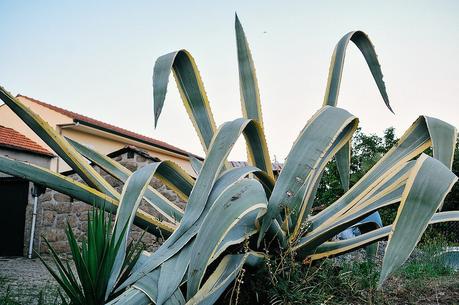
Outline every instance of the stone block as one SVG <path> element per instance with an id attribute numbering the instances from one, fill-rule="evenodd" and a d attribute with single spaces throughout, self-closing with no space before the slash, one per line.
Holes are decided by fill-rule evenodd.
<path id="1" fill-rule="evenodd" d="M 42 212 L 42 224 L 45 226 L 52 226 L 54 225 L 55 217 L 55 212 L 47 210 Z"/>
<path id="2" fill-rule="evenodd" d="M 67 203 L 71 202 L 71 198 L 68 196 L 61 193 L 55 193 L 53 196 L 54 200 L 57 202 L 69 202 Z"/>

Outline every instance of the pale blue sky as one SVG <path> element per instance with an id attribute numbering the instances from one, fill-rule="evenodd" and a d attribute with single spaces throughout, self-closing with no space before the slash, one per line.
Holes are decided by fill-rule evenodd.
<path id="1" fill-rule="evenodd" d="M 348 51 L 339 105 L 359 117 L 363 130 L 380 134 L 387 126 L 396 126 L 399 135 L 421 114 L 434 116 L 459 126 L 459 1 L 215 1 L 102 1 L 80 2 L 60 1 L 0 1 L 0 84 L 15 94 L 20 93 L 135 131 L 166 141 L 196 153 L 202 154 L 199 142 L 179 98 L 175 84 L 171 85 L 157 130 L 153 129 L 152 91 L 151 80 L 154 61 L 160 55 L 182 48 L 188 49 L 196 59 L 218 124 L 240 116 L 240 108 L 234 28 L 234 11 L 238 12 L 249 40 L 257 70 L 270 152 L 280 160 L 285 158 L 295 138 L 310 116 L 321 106 L 331 53 L 338 39 L 349 31 L 359 29 L 367 32 L 375 45 L 382 67 L 395 116 L 386 110 L 363 59 L 354 45 Z M 234 159 L 245 159 L 243 144 L 230 156 Z"/>

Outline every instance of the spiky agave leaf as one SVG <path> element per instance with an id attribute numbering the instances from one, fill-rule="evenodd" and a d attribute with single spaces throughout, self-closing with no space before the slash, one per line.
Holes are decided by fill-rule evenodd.
<path id="1" fill-rule="evenodd" d="M 389 103 L 389 99 L 387 94 L 382 72 L 375 49 L 368 36 L 363 31 L 351 31 L 340 39 L 335 48 L 331 59 L 325 95 L 323 105 L 337 106 L 339 93 L 343 71 L 346 51 L 350 41 L 358 47 L 365 59 L 386 105 L 391 112 L 393 111 Z M 339 150 L 335 157 L 337 167 L 343 188 L 346 192 L 349 188 L 350 168 L 350 162 L 351 146 L 349 142 Z"/>
<path id="2" fill-rule="evenodd" d="M 392 230 L 392 225 L 388 225 L 371 231 L 349 239 L 343 240 L 326 242 L 317 247 L 313 254 L 305 258 L 306 261 L 318 260 L 323 258 L 330 257 L 353 251 L 366 246 L 370 244 L 387 238 Z M 429 222 L 429 225 L 444 222 L 459 222 L 459 211 L 450 211 L 446 212 L 440 212 L 434 214 Z"/>
<path id="3" fill-rule="evenodd" d="M 76 199 L 105 210 L 115 215 L 119 201 L 84 184 L 50 170 L 31 164 L 10 159 L 6 157 L 0 156 L 0 171 L 8 174 L 28 180 L 55 190 Z M 168 235 L 176 228 L 169 223 L 160 220 L 142 210 L 137 210 L 134 223 L 138 226 L 157 236 Z"/>
<path id="4" fill-rule="evenodd" d="M 165 164 L 158 168 L 157 172 L 155 171 L 156 176 L 161 178 L 161 181 L 172 189 L 183 198 L 182 199 L 187 200 L 189 194 L 194 182 L 189 175 L 171 161 L 161 161 Z M 106 172 L 115 178 L 125 183 L 132 173 L 129 169 L 128 169 L 112 159 L 97 152 L 71 139 L 67 138 L 67 141 L 80 153 L 85 157 L 99 166 Z M 183 214 L 183 210 L 163 196 L 160 192 L 150 186 L 146 190 L 144 196 L 148 203 L 154 207 L 159 212 L 174 224 L 182 218 Z"/>

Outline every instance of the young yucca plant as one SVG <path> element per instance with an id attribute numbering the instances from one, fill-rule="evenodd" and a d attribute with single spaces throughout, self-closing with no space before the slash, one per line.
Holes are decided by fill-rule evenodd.
<path id="1" fill-rule="evenodd" d="M 40 259 L 63 290 L 67 298 L 61 296 L 62 304 L 83 305 L 95 305 L 104 304 L 106 299 L 105 293 L 115 261 L 121 245 L 123 236 L 116 238 L 115 234 L 112 234 L 112 218 L 102 210 L 94 208 L 88 214 L 88 226 L 86 236 L 79 242 L 70 225 L 67 223 L 66 234 L 71 252 L 73 264 L 61 259 L 45 237 L 44 239 L 54 263 L 54 268 L 45 260 L 39 255 Z M 140 238 L 139 240 L 130 242 L 127 247 L 126 255 L 123 261 L 119 278 L 121 282 L 129 275 L 145 247 Z M 108 299 L 114 296 L 109 294 Z M 127 229 L 126 225 L 123 231 Z"/>
<path id="2" fill-rule="evenodd" d="M 362 52 L 387 107 L 391 110 L 380 66 L 374 48 L 367 35 L 360 31 L 350 32 L 339 41 L 333 53 L 323 105 L 306 124 L 293 145 L 278 177 L 274 177 L 264 133 L 260 98 L 253 60 L 242 26 L 237 18 L 235 23 L 241 98 L 243 117 L 223 124 L 217 129 L 197 66 L 189 51 L 181 50 L 159 57 L 154 65 L 153 77 L 155 125 L 158 121 L 164 103 L 170 74 L 174 75 L 181 97 L 206 153 L 205 161 L 190 160 L 198 175 L 195 181 L 171 161 L 161 161 L 144 167 L 133 173 L 113 160 L 71 140 L 62 138 L 44 121 L 4 90 L 0 89 L 0 98 L 82 177 L 87 185 L 35 166 L 0 157 L 0 171 L 28 179 L 117 214 L 116 222 L 127 229 L 114 232 L 125 238 L 132 222 L 152 233 L 168 237 L 160 248 L 150 255 L 142 255 L 124 282 L 118 280 L 126 250 L 126 243 L 121 244 L 105 293 L 106 300 L 111 293 L 125 291 L 109 304 L 213 304 L 246 265 L 262 268 L 264 259 L 280 252 L 307 262 L 368 246 L 382 239 L 388 239 L 380 280 L 380 284 L 408 258 L 428 224 L 446 221 L 459 221 L 459 211 L 438 212 L 445 197 L 457 179 L 451 170 L 456 134 L 456 128 L 436 118 L 424 116 L 418 118 L 394 147 L 349 190 L 350 142 L 359 120 L 344 109 L 336 107 L 347 45 L 352 41 Z M 311 215 L 316 193 L 324 168 L 333 157 L 336 161 L 345 194 L 320 213 Z M 332 237 L 350 227 L 361 224 L 362 220 L 379 209 L 399 203 L 396 219 L 391 225 L 379 228 L 371 221 L 365 223 L 365 233 L 357 237 L 341 241 L 331 241 Z M 246 138 L 249 167 L 232 168 L 226 159 L 241 134 Z M 148 184 L 154 175 L 187 202 L 184 212 Z M 85 157 L 124 183 L 122 194 L 117 193 L 86 161 Z M 143 197 L 163 216 L 162 220 L 137 209 Z M 422 153 L 429 147 L 433 147 L 433 158 Z"/>

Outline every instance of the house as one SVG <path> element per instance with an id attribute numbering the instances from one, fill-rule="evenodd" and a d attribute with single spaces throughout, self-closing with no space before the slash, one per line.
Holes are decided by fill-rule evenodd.
<path id="1" fill-rule="evenodd" d="M 2 212 L 0 214 L 0 256 L 19 256 L 23 254 L 29 244 L 33 211 L 33 202 L 32 195 L 34 185 L 25 180 L 0 173 L 0 208 Z M 48 150 L 29 138 L 13 129 L 0 125 L 0 155 L 13 159 L 22 161 L 50 169 L 51 160 L 56 156 Z"/>
<path id="2" fill-rule="evenodd" d="M 91 208 L 87 204 L 75 201 L 69 197 L 49 189 L 43 194 L 38 192 L 39 188 L 25 180 L 0 173 L 0 207 L 4 212 L 0 214 L 0 256 L 16 256 L 27 255 L 32 246 L 35 251 L 44 253 L 47 249 L 41 237 L 46 237 L 58 252 L 68 252 L 65 234 L 66 223 L 70 223 L 77 236 L 85 234 L 87 226 L 87 211 Z M 163 160 L 172 160 L 194 177 L 194 172 L 189 161 L 189 152 L 169 144 L 62 108 L 22 95 L 17 95 L 19 100 L 46 121 L 63 136 L 73 139 L 115 159 L 130 169 L 134 170 L 148 163 Z M 3 104 L 0 108 L 0 155 L 37 165 L 69 176 L 77 180 L 81 180 L 62 159 L 53 152 L 7 105 Z M 185 204 L 175 194 L 156 179 L 151 184 L 169 199 L 179 205 Z M 121 183 L 94 166 L 115 188 L 121 191 Z M 155 237 L 148 234 L 146 238 L 150 245 L 156 245 Z M 36 208 L 36 225 L 32 226 L 34 204 Z M 143 209 L 154 214 L 154 210 L 144 204 Z M 134 228 L 134 237 L 141 232 L 138 228 Z M 33 238 L 30 244 L 32 234 Z"/>
<path id="3" fill-rule="evenodd" d="M 194 155 L 184 150 L 159 140 L 136 133 L 74 112 L 22 95 L 18 95 L 17 98 L 34 112 L 38 114 L 62 135 L 68 137 L 97 151 L 104 154 L 108 154 L 118 150 L 128 145 L 134 146 L 146 151 L 148 154 L 161 160 L 170 160 L 176 163 L 191 175 L 194 175 L 189 159 L 189 155 Z M 26 136 L 46 149 L 51 149 L 25 124 L 21 120 L 6 104 L 0 105 L 0 124 L 13 129 Z M 64 172 L 71 169 L 61 158 L 57 157 L 52 159 L 50 168 L 57 172 Z"/>

